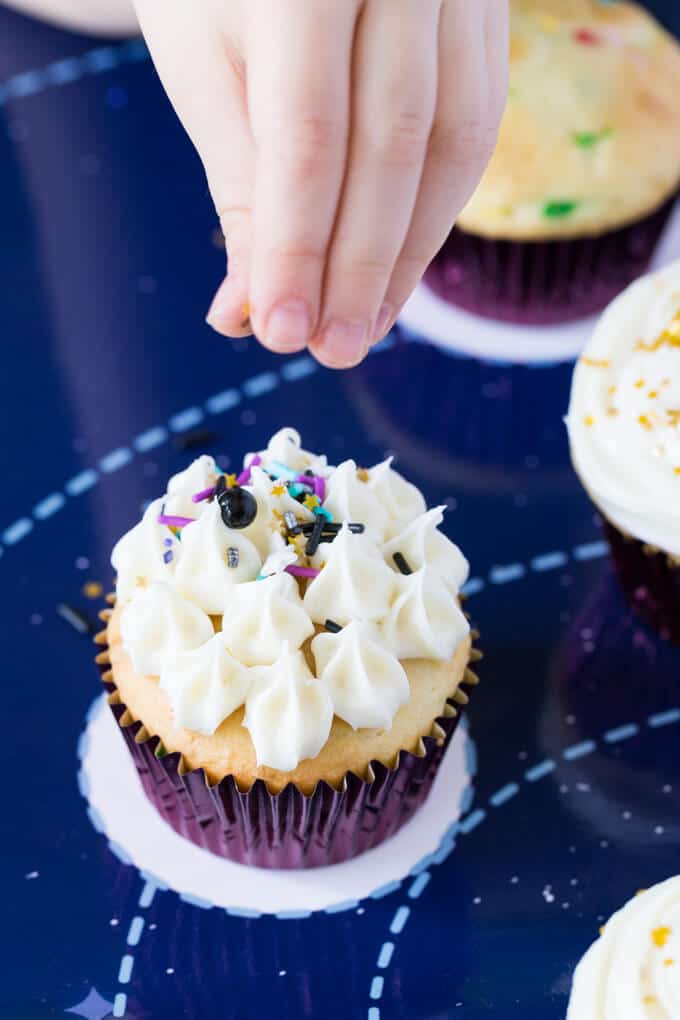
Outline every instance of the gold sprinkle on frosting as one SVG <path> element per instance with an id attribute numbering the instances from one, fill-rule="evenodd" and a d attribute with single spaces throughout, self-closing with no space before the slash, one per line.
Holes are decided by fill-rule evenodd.
<path id="1" fill-rule="evenodd" d="M 643 341 L 638 342 L 636 349 L 641 351 L 654 352 L 665 346 L 680 348 L 680 310 L 679 308 L 672 320 L 666 328 L 655 340 L 648 344 Z"/>
<path id="2" fill-rule="evenodd" d="M 587 356 L 583 356 L 580 360 L 584 364 L 590 367 L 601 368 L 606 368 L 610 366 L 610 361 L 607 359 L 597 359 L 591 358 Z"/>
<path id="3" fill-rule="evenodd" d="M 585 418 L 585 425 L 589 427 L 593 426 L 595 423 L 595 418 L 591 415 L 587 415 Z"/>
<path id="4" fill-rule="evenodd" d="M 651 938 L 653 943 L 656 947 L 661 948 L 665 946 L 671 933 L 671 929 L 666 926 L 661 926 L 651 930 Z"/>
<path id="5" fill-rule="evenodd" d="M 361 467 L 357 469 L 356 474 L 359 481 L 366 482 L 370 481 L 370 476 L 368 470 L 365 468 Z"/>

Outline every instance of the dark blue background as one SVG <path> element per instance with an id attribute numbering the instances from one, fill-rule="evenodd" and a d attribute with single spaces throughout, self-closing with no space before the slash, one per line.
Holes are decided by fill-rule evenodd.
<path id="1" fill-rule="evenodd" d="M 190 420 L 172 418 L 191 407 L 213 433 L 206 448 L 239 458 L 283 423 L 297 426 L 310 447 L 372 464 L 390 450 L 432 503 L 449 502 L 447 529 L 470 557 L 477 593 L 469 604 L 482 629 L 486 661 L 468 714 L 480 761 L 471 811 L 487 812 L 415 891 L 410 878 L 391 894 L 338 914 L 291 920 L 237 918 L 185 904 L 172 893 L 158 891 L 145 913 L 146 926 L 126 991 L 128 1018 L 399 1018 L 564 1017 L 572 967 L 596 933 L 600 921 L 635 891 L 677 871 L 679 782 L 678 723 L 650 726 L 648 718 L 679 705 L 679 656 L 630 618 L 602 552 L 596 516 L 571 471 L 563 425 L 571 368 L 503 366 L 458 359 L 398 333 L 351 374 L 331 374 L 304 358 L 277 359 L 251 342 L 225 342 L 203 325 L 203 315 L 225 266 L 202 173 L 139 42 L 120 47 L 60 33 L 4 12 L 0 14 L 0 227 L 2 231 L 0 407 L 0 574 L 2 585 L 2 741 L 0 1017 L 16 1020 L 61 1016 L 95 989 L 109 1005 L 123 989 L 117 972 L 144 881 L 118 860 L 90 823 L 76 783 L 76 748 L 87 708 L 99 691 L 90 643 L 57 617 L 56 604 L 66 600 L 93 616 L 96 608 L 80 591 L 88 579 L 110 583 L 109 547 L 172 473 L 192 458 L 176 441 Z M 169 434 L 156 449 L 140 454 L 132 440 L 156 425 Z M 234 387 L 240 403 L 217 414 L 209 398 Z M 86 469 L 95 471 L 93 488 L 77 496 L 67 483 Z M 524 773 L 548 757 L 556 770 L 531 783 Z M 515 780 L 519 792 L 501 807 L 489 798 Z M 608 741 L 604 735 L 624 723 L 639 727 L 628 739 Z M 65 504 L 45 518 L 44 497 L 61 492 Z M 569 749 L 592 738 L 596 748 L 573 760 Z M 395 944 L 389 965 L 377 963 L 384 942 Z M 404 907 L 411 909 L 401 933 L 389 934 Z"/>

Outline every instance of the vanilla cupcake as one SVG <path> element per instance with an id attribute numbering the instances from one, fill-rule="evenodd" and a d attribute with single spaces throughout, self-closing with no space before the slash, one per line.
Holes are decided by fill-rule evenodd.
<path id="1" fill-rule="evenodd" d="M 575 970 L 566 1020 L 675 1020 L 680 1014 L 680 876 L 676 876 L 639 893 L 611 918 L 601 930 L 600 937 L 589 949 Z"/>
<path id="2" fill-rule="evenodd" d="M 468 702 L 461 685 L 477 682 L 467 665 L 477 656 L 458 594 L 469 570 L 461 551 L 440 531 L 442 508 L 427 510 L 421 493 L 385 462 L 367 470 L 349 460 L 335 467 L 301 447 L 299 434 L 283 428 L 260 453 L 247 455 L 241 475 L 223 475 L 210 457 L 202 457 L 170 481 L 166 494 L 150 504 L 141 521 L 118 542 L 111 558 L 117 573 L 116 604 L 99 639 L 112 708 L 136 763 L 144 789 L 161 814 L 179 832 L 213 852 L 247 863 L 279 867 L 302 867 L 333 863 L 364 851 L 397 830 L 425 799 L 459 714 L 454 706 Z"/>
<path id="3" fill-rule="evenodd" d="M 583 484 L 603 516 L 621 581 L 635 608 L 665 636 L 680 641 L 680 261 L 636 282 L 613 302 L 599 320 L 592 337 L 575 370 L 567 421 L 573 464 Z"/>
<path id="4" fill-rule="evenodd" d="M 596 312 L 646 269 L 680 180 L 680 48 L 672 37 L 636 3 L 587 0 L 512 0 L 509 96 L 495 152 L 479 186 L 459 218 L 457 226 L 425 279 L 446 300 L 483 315 L 534 324 L 561 322 Z"/>

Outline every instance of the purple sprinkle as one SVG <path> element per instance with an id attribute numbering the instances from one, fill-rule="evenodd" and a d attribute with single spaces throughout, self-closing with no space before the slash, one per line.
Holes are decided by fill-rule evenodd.
<path id="1" fill-rule="evenodd" d="M 263 459 L 259 455 L 255 455 L 245 469 L 237 476 L 237 485 L 246 485 L 250 480 L 252 468 L 261 464 Z"/>
<path id="2" fill-rule="evenodd" d="M 173 545 L 173 541 L 171 538 L 168 538 L 164 539 L 164 544 L 166 547 L 170 547 Z"/>
<path id="3" fill-rule="evenodd" d="M 192 518 L 173 515 L 160 514 L 157 519 L 160 524 L 172 527 L 181 528 L 195 521 L 197 518 Z"/>
<path id="4" fill-rule="evenodd" d="M 314 568 L 307 568 L 293 564 L 286 567 L 285 571 L 294 576 L 314 578 L 319 575 L 320 571 Z"/>
<path id="5" fill-rule="evenodd" d="M 192 496 L 192 502 L 197 503 L 209 499 L 214 495 L 216 490 L 216 486 L 211 486 L 193 495 Z"/>
<path id="6" fill-rule="evenodd" d="M 168 550 L 164 553 L 163 558 L 164 562 L 167 564 L 171 562 L 173 558 L 173 554 L 171 550 Z"/>
<path id="7" fill-rule="evenodd" d="M 320 504 L 325 500 L 326 490 L 325 481 L 322 477 L 310 474 L 301 474 L 296 477 L 295 481 L 308 486 L 312 486 L 314 494 L 318 497 Z"/>

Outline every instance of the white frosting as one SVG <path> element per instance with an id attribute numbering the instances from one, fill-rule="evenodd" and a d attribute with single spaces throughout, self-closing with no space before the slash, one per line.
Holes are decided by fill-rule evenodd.
<path id="1" fill-rule="evenodd" d="M 467 564 L 459 549 L 441 533 L 442 507 L 427 512 L 421 493 L 392 469 L 391 459 L 359 473 L 353 459 L 331 468 L 324 457 L 304 450 L 296 430 L 282 429 L 273 436 L 245 486 L 257 501 L 257 516 L 246 529 L 228 529 L 215 499 L 193 503 L 194 494 L 213 487 L 219 472 L 212 457 L 202 456 L 170 480 L 166 495 L 149 506 L 141 521 L 115 546 L 111 559 L 118 574 L 117 597 L 125 606 L 121 622 L 123 642 L 136 672 L 158 677 L 179 726 L 209 735 L 245 701 L 246 719 L 260 764 L 284 770 L 294 769 L 303 758 L 316 755 L 328 737 L 334 712 L 354 728 L 388 728 L 410 694 L 408 678 L 400 660 L 417 657 L 447 660 L 469 629 L 458 603 L 458 591 L 467 576 Z M 284 515 L 290 511 L 301 525 L 315 521 L 314 513 L 291 496 L 284 483 L 307 470 L 326 479 L 323 506 L 335 524 L 363 523 L 365 532 L 355 534 L 345 527 L 308 557 L 305 550 L 310 530 L 288 543 Z M 180 540 L 157 519 L 162 514 L 195 520 L 181 528 Z M 415 573 L 404 578 L 393 561 L 399 551 Z M 293 566 L 318 569 L 317 577 L 294 576 L 286 571 Z M 301 650 L 310 640 L 318 680 Z M 314 633 L 330 619 L 343 630 Z"/>
<path id="2" fill-rule="evenodd" d="M 312 512 L 290 496 L 282 483 L 271 479 L 262 468 L 256 466 L 251 471 L 251 479 L 246 488 L 250 490 L 257 500 L 258 510 L 255 520 L 240 532 L 256 546 L 263 560 L 273 551 L 280 547 L 279 539 L 284 526 L 283 515 L 287 512 L 293 512 L 296 518 L 301 522 L 314 520 Z"/>
<path id="3" fill-rule="evenodd" d="M 313 623 L 304 608 L 297 583 L 290 574 L 278 573 L 264 580 L 239 585 L 235 591 L 223 619 L 222 637 L 225 645 L 234 656 L 247 666 L 269 665 L 276 661 L 286 644 L 295 650 L 314 633 Z"/>
<path id="4" fill-rule="evenodd" d="M 635 282 L 611 304 L 601 318 L 574 374 L 567 424 L 574 464 L 587 490 L 608 519 L 622 531 L 680 557 L 680 303 L 680 261 Z"/>
<path id="5" fill-rule="evenodd" d="M 410 691 L 408 678 L 398 659 L 379 642 L 379 638 L 370 626 L 355 620 L 337 633 L 320 633 L 314 639 L 311 646 L 315 661 L 317 675 L 327 686 L 335 708 L 335 714 L 356 729 L 364 727 L 389 728 L 398 709 L 409 700 Z"/>
<path id="6" fill-rule="evenodd" d="M 458 645 L 469 632 L 469 624 L 458 603 L 435 571 L 427 566 L 407 576 L 397 575 L 397 594 L 387 617 L 381 625 L 382 636 L 386 644 L 399 659 L 428 658 L 439 660 L 448 660 Z"/>
<path id="7" fill-rule="evenodd" d="M 467 579 L 469 572 L 469 565 L 459 548 L 453 543 L 438 529 L 443 520 L 444 507 L 437 507 L 423 513 L 410 523 L 402 532 L 382 547 L 386 563 L 397 570 L 394 558 L 395 553 L 401 553 L 411 569 L 415 572 L 424 566 L 429 566 L 454 593 L 458 592 Z"/>
<path id="8" fill-rule="evenodd" d="M 229 529 L 223 523 L 218 503 L 214 501 L 206 509 L 199 519 L 182 529 L 182 554 L 175 575 L 175 584 L 179 592 L 206 612 L 215 615 L 223 613 L 234 588 L 237 584 L 255 579 L 261 567 L 261 560 L 256 548 L 245 536 L 243 531 Z M 238 566 L 229 568 L 227 561 L 229 547 L 236 549 L 239 557 Z"/>
<path id="9" fill-rule="evenodd" d="M 209 504 L 205 500 L 197 503 L 192 501 L 192 496 L 213 486 L 219 473 L 212 456 L 203 455 L 194 460 L 187 469 L 171 477 L 168 483 L 165 505 L 165 514 L 193 518 L 198 518 Z"/>
<path id="10" fill-rule="evenodd" d="M 117 574 L 116 590 L 119 601 L 126 601 L 131 598 L 139 584 L 148 584 L 154 581 L 171 582 L 178 561 L 181 554 L 181 545 L 168 527 L 158 524 L 158 517 L 162 511 L 164 502 L 162 498 L 152 502 L 145 511 L 141 521 L 121 538 L 112 551 L 111 562 Z M 173 555 L 166 564 L 164 557 L 169 551 Z M 168 540 L 170 545 L 163 544 Z"/>
<path id="11" fill-rule="evenodd" d="M 592 945 L 576 968 L 566 1020 L 676 1020 L 680 1015 L 680 876 L 675 876 L 641 893 L 630 901 L 608 921 L 600 938 Z"/>
<path id="12" fill-rule="evenodd" d="M 361 480 L 357 475 L 357 466 L 353 460 L 346 460 L 337 467 L 328 481 L 324 506 L 333 516 L 334 520 L 339 521 L 363 523 L 367 535 L 379 543 L 384 540 L 389 520 L 388 511 L 377 494 L 367 482 Z"/>
<path id="13" fill-rule="evenodd" d="M 349 623 L 352 619 L 379 620 L 387 614 L 396 583 L 395 574 L 386 565 L 376 544 L 363 534 L 354 534 L 344 526 L 332 543 L 322 543 L 313 559 L 316 568 L 323 566 L 319 575 L 309 583 L 304 598 L 304 605 L 312 620 L 323 624 L 327 618 L 341 625 Z"/>
<path id="14" fill-rule="evenodd" d="M 421 492 L 392 468 L 393 456 L 369 469 L 368 488 L 374 493 L 387 513 L 386 537 L 390 538 L 400 532 L 412 520 L 426 511 L 426 504 Z"/>
<path id="15" fill-rule="evenodd" d="M 184 599 L 167 584 L 156 582 L 147 587 L 139 589 L 124 610 L 121 619 L 121 634 L 124 647 L 136 672 L 145 675 L 159 676 L 166 657 L 182 651 L 195 649 L 211 639 L 214 633 L 211 619 L 191 602 Z"/>
<path id="16" fill-rule="evenodd" d="M 221 634 L 215 634 L 209 641 L 192 650 L 176 652 L 164 658 L 160 674 L 160 686 L 168 695 L 176 725 L 205 734 L 213 734 L 224 719 L 244 703 L 251 680 L 251 672 L 229 653 L 225 647 Z"/>
<path id="17" fill-rule="evenodd" d="M 302 760 L 316 756 L 328 739 L 333 717 L 333 705 L 325 684 L 313 677 L 301 652 L 292 650 L 285 644 L 281 654 L 273 665 L 259 668 L 247 698 L 244 724 L 248 729 L 254 745 L 258 764 L 285 771 L 293 770 Z"/>

